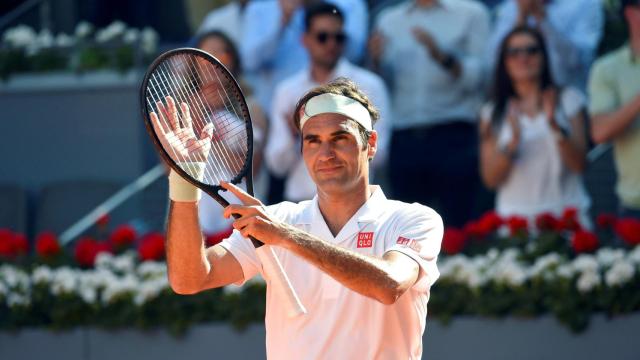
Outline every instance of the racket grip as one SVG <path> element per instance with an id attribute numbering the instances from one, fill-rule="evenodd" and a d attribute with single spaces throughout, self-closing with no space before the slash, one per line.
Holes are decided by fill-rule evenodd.
<path id="1" fill-rule="evenodd" d="M 295 292 L 290 281 L 277 257 L 270 246 L 266 245 L 256 249 L 257 255 L 263 266 L 265 273 L 267 273 L 271 282 L 272 289 L 276 292 L 277 298 L 285 302 L 286 309 L 288 317 L 294 317 L 308 313 L 306 309 Z"/>

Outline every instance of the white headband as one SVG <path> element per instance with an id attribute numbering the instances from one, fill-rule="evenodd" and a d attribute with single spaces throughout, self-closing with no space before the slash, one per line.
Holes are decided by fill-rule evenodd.
<path id="1" fill-rule="evenodd" d="M 300 129 L 302 129 L 307 121 L 312 117 L 320 114 L 329 113 L 335 113 L 343 115 L 355 121 L 364 127 L 367 131 L 373 131 L 372 124 L 370 115 L 366 108 L 360 102 L 348 97 L 331 93 L 325 93 L 309 99 L 304 107 L 304 113 L 300 121 Z"/>

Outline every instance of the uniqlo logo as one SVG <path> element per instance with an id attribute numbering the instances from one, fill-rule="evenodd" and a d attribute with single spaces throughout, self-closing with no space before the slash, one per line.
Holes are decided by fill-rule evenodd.
<path id="1" fill-rule="evenodd" d="M 374 233 L 372 232 L 359 232 L 358 235 L 357 244 L 357 248 L 368 248 L 372 247 L 373 241 L 373 237 Z"/>
<path id="2" fill-rule="evenodd" d="M 397 244 L 402 245 L 407 245 L 409 244 L 411 240 L 407 238 L 403 237 L 399 237 L 397 240 Z"/>

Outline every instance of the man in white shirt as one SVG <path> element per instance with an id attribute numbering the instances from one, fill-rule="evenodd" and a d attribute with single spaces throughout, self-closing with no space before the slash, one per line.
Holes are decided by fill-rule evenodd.
<path id="1" fill-rule="evenodd" d="M 496 9 L 496 18 L 493 31 L 487 49 L 487 64 L 492 72 L 495 65 L 498 47 L 504 38 L 515 26 L 526 24 L 538 27 L 544 36 L 547 44 L 550 59 L 552 75 L 556 83 L 562 86 L 573 86 L 585 91 L 589 69 L 595 55 L 603 30 L 604 21 L 601 0 L 506 0 Z"/>
<path id="2" fill-rule="evenodd" d="M 371 72 L 351 64 L 343 55 L 345 46 L 349 39 L 344 32 L 344 20 L 342 12 L 333 4 L 322 2 L 306 7 L 305 24 L 305 32 L 301 40 L 309 55 L 309 63 L 305 68 L 278 84 L 274 93 L 270 116 L 270 126 L 265 153 L 266 163 L 271 172 L 280 177 L 286 176 L 284 200 L 298 201 L 311 199 L 315 194 L 315 185 L 309 175 L 300 154 L 298 133 L 293 126 L 293 114 L 298 96 L 315 87 L 340 77 L 350 78 L 366 93 L 377 106 L 382 117 L 376 124 L 376 129 L 381 139 L 378 143 L 378 153 L 372 164 L 374 170 L 380 167 L 386 159 L 386 151 L 389 137 L 388 132 L 389 101 L 386 88 L 381 78 Z"/>
<path id="3" fill-rule="evenodd" d="M 340 79 L 306 93 L 295 108 L 295 124 L 302 134 L 302 155 L 317 189 L 317 197 L 297 204 L 286 202 L 267 207 L 235 186 L 227 183 L 221 185 L 242 200 L 243 205 L 231 205 L 225 209 L 225 216 L 238 215 L 232 236 L 216 246 L 205 248 L 198 222 L 197 210 L 198 190 L 172 172 L 169 178 L 171 204 L 168 223 L 167 259 L 170 284 L 177 293 L 189 294 L 234 283 L 241 284 L 260 272 L 267 281 L 266 324 L 267 357 L 275 359 L 420 359 L 430 288 L 439 276 L 436 261 L 443 233 L 443 224 L 439 215 L 425 206 L 386 199 L 380 187 L 369 184 L 369 161 L 376 155 L 378 134 L 372 127 L 379 115 L 366 96 L 348 79 Z M 289 317 L 281 299 L 270 284 L 272 274 L 262 267 L 247 236 L 253 236 L 274 250 L 308 314 Z"/>
<path id="4" fill-rule="evenodd" d="M 441 213 L 450 226 L 463 226 L 472 216 L 473 204 L 479 184 L 477 156 L 476 118 L 483 99 L 482 89 L 484 72 L 483 57 L 489 33 L 489 17 L 487 9 L 480 3 L 470 0 L 411 0 L 389 7 L 381 12 L 375 22 L 373 36 L 370 42 L 370 49 L 375 68 L 390 82 L 393 113 L 391 122 L 393 131 L 389 153 L 389 176 L 395 197 L 403 201 L 415 201 L 432 206 Z"/>

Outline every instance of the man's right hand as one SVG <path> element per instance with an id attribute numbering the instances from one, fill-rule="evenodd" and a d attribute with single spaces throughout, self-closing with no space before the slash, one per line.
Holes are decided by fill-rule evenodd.
<path id="1" fill-rule="evenodd" d="M 151 121 L 155 131 L 163 147 L 171 158 L 176 162 L 205 162 L 211 149 L 211 139 L 213 135 L 213 124 L 209 123 L 202 128 L 199 139 L 193 130 L 192 121 L 188 104 L 183 102 L 181 105 L 181 117 L 179 114 L 174 99 L 168 95 L 165 99 L 166 105 L 159 101 L 156 104 L 160 112 L 160 116 L 154 112 L 150 113 Z"/>

